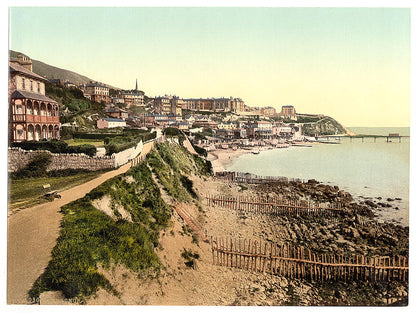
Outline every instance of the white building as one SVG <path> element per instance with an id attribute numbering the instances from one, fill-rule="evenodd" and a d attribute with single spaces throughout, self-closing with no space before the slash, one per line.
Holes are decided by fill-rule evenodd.
<path id="1" fill-rule="evenodd" d="M 126 121 L 121 119 L 111 118 L 104 118 L 97 120 L 97 128 L 101 129 L 106 128 L 125 127 L 126 127 Z"/>

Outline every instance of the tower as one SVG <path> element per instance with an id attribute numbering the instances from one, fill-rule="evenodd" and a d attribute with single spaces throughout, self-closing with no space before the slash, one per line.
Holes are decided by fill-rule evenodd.
<path id="1" fill-rule="evenodd" d="M 138 89 L 138 81 L 136 77 L 136 80 L 135 91 L 139 90 Z"/>

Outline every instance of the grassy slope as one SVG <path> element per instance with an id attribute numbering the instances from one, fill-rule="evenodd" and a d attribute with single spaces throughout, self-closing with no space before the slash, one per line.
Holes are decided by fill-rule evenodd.
<path id="1" fill-rule="evenodd" d="M 138 272 L 147 269 L 158 270 L 161 264 L 154 251 L 154 247 L 158 246 L 158 232 L 169 224 L 171 209 L 162 199 L 159 190 L 153 179 L 147 164 L 151 162 L 146 160 L 126 173 L 109 180 L 92 191 L 83 198 L 62 207 L 63 219 L 61 232 L 57 244 L 52 252 L 52 257 L 44 273 L 37 279 L 29 293 L 29 297 L 36 298 L 42 292 L 50 290 L 61 290 L 67 298 L 80 298 L 87 297 L 95 293 L 100 287 L 117 294 L 109 282 L 98 270 L 99 265 L 106 267 L 120 263 L 132 270 Z M 156 159 L 171 166 L 162 169 L 175 172 L 183 166 L 197 174 L 199 167 L 194 161 L 194 157 L 186 153 L 182 148 L 171 146 L 167 144 L 158 144 L 157 149 L 151 152 L 149 159 Z M 112 207 L 116 220 L 96 209 L 92 204 L 93 200 L 100 199 L 106 195 L 110 196 L 112 200 Z M 132 222 L 123 219 L 117 209 L 118 205 L 123 207 L 132 216 Z M 192 195 L 186 195 L 186 187 L 178 185 L 179 194 L 184 198 L 191 199 Z M 171 148 L 170 156 L 175 156 L 168 160 L 164 151 Z M 172 187 L 172 177 L 167 179 L 165 183 Z M 126 180 L 125 177 L 132 177 L 134 181 Z M 200 165 L 204 161 L 198 161 Z"/>

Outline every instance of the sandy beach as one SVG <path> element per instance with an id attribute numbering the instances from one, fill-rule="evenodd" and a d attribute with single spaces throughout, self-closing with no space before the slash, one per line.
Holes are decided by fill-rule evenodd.
<path id="1" fill-rule="evenodd" d="M 219 149 L 208 153 L 207 159 L 212 162 L 213 172 L 218 172 L 225 171 L 226 167 L 231 164 L 232 161 L 242 155 L 247 154 L 251 154 L 254 149 L 261 151 L 280 149 L 275 147 L 268 146 L 258 147 L 256 146 L 253 150 L 249 150 L 239 149 L 235 150 L 229 149 Z"/>

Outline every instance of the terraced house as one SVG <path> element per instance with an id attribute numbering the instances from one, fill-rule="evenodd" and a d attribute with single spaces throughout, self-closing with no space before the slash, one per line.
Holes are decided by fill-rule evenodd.
<path id="1" fill-rule="evenodd" d="M 60 139 L 60 134 L 59 107 L 57 102 L 49 98 L 45 94 L 45 85 L 46 79 L 32 72 L 32 60 L 28 57 L 21 54 L 16 58 L 10 58 L 9 65 L 9 142 L 18 142 L 31 140 L 50 139 Z"/>

